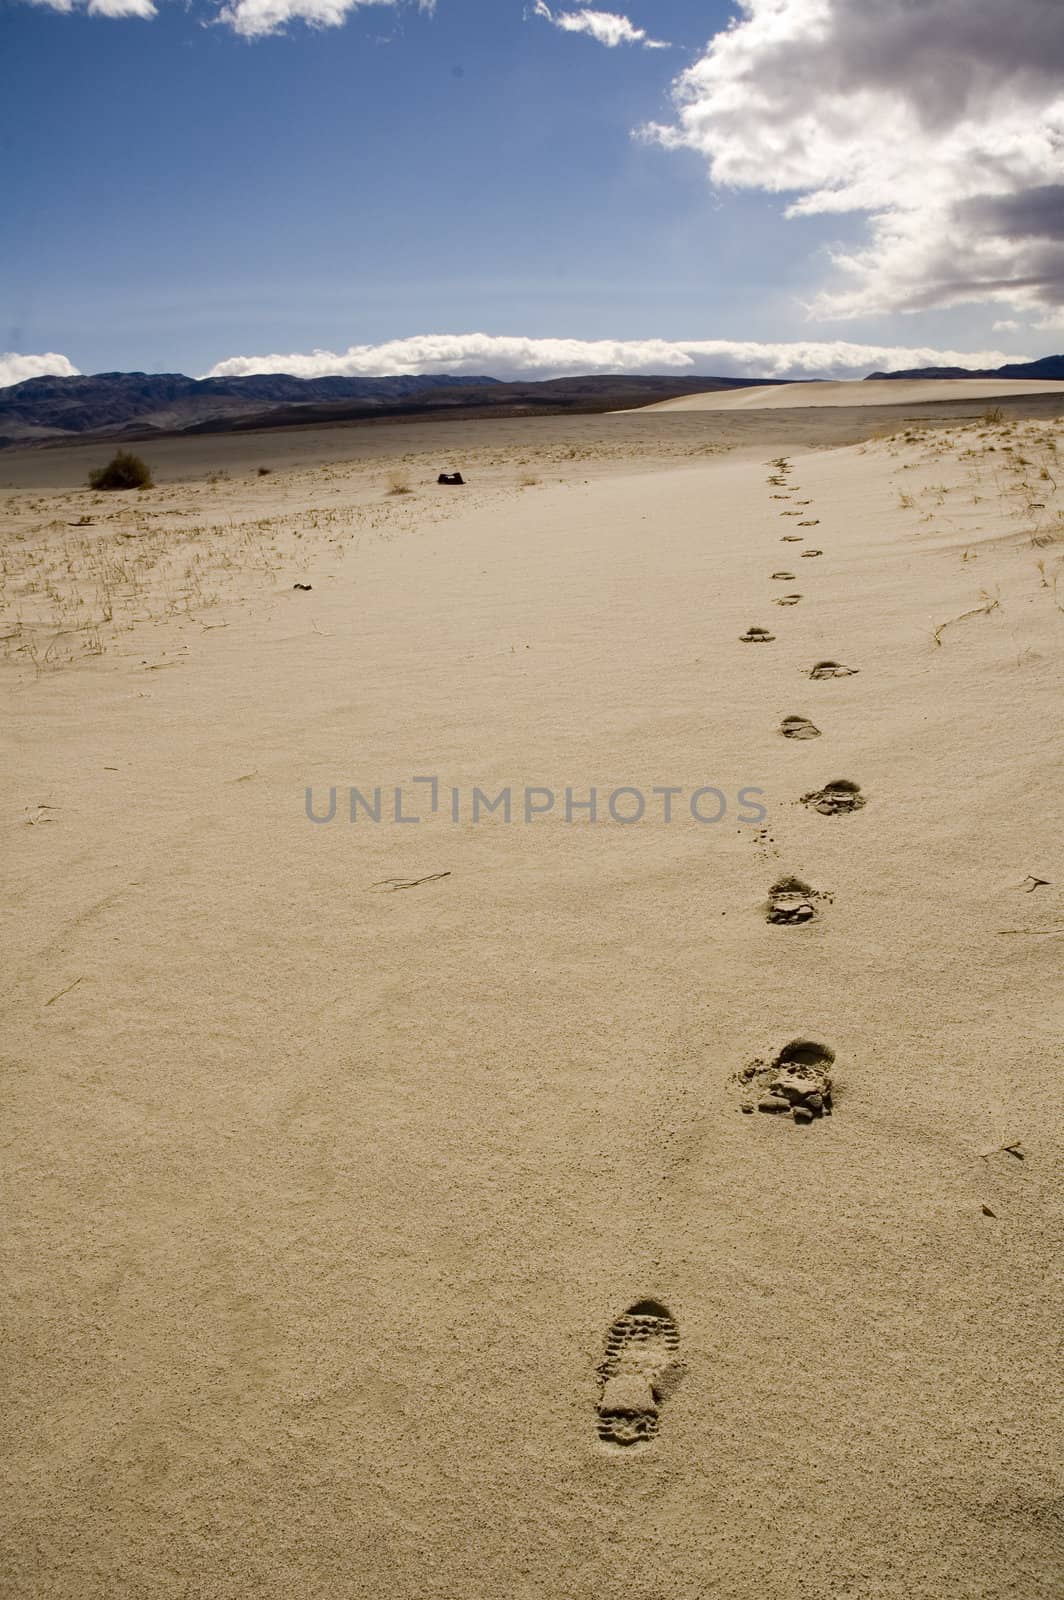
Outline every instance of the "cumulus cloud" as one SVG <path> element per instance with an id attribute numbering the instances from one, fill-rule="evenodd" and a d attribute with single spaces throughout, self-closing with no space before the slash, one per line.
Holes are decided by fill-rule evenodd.
<path id="1" fill-rule="evenodd" d="M 587 34 L 610 49 L 623 44 L 639 44 L 645 49 L 671 49 L 668 42 L 649 38 L 645 29 L 637 27 L 624 15 L 584 8 L 571 12 L 553 12 L 543 0 L 536 0 L 533 10 L 534 15 L 542 18 L 563 31 Z"/>
<path id="2" fill-rule="evenodd" d="M 236 33 L 249 38 L 263 37 L 282 32 L 288 23 L 302 20 L 309 28 L 341 27 L 352 12 L 367 5 L 397 5 L 411 0 L 226 0 L 219 10 L 219 21 L 229 25 Z M 426 12 L 434 10 L 435 0 L 417 0 L 418 8 Z"/>
<path id="3" fill-rule="evenodd" d="M 158 14 L 153 0 L 32 0 L 36 3 L 67 14 L 84 9 L 89 15 L 113 18 L 134 18 L 149 19 Z"/>
<path id="4" fill-rule="evenodd" d="M 866 211 L 870 234 L 865 247 L 834 255 L 844 278 L 814 306 L 821 315 L 844 317 L 947 306 L 974 301 L 1004 301 L 1025 309 L 1064 305 L 1064 231 L 1061 226 L 1064 173 L 1064 45 L 1060 0 L 796 0 L 738 0 L 743 15 L 711 41 L 704 55 L 673 85 L 677 122 L 642 130 L 667 146 L 695 149 L 706 157 L 714 184 L 794 195 L 788 216 Z"/>
<path id="5" fill-rule="evenodd" d="M 0 388 L 10 386 L 32 378 L 51 375 L 66 376 L 77 376 L 79 371 L 66 356 L 56 353 L 32 354 L 9 353 L 0 353 Z"/>
<path id="6" fill-rule="evenodd" d="M 255 38 L 282 32 L 290 22 L 303 21 L 307 26 L 318 28 L 342 26 L 353 11 L 369 5 L 417 4 L 420 10 L 432 12 L 436 0 L 215 0 L 218 21 L 244 37 Z M 68 14 L 80 9 L 94 16 L 117 18 L 134 17 L 148 19 L 158 15 L 155 0 L 31 0 L 35 3 Z"/>
<path id="7" fill-rule="evenodd" d="M 352 346 L 345 351 L 235 356 L 217 363 L 206 376 L 237 377 L 260 373 L 284 373 L 306 378 L 329 376 L 384 376 L 427 373 L 450 373 L 520 379 L 599 373 L 649 373 L 688 372 L 692 375 L 828 378 L 862 377 L 872 370 L 897 370 L 926 366 L 995 367 L 1018 357 L 994 350 L 968 351 L 881 346 L 840 341 L 776 343 L 723 340 L 594 340 L 512 337 L 475 333 L 458 335 L 423 335 L 374 345 Z"/>
<path id="8" fill-rule="evenodd" d="M 153 17 L 158 13 L 153 0 L 89 0 L 87 8 L 89 14 L 112 18 L 133 17 L 145 19 Z"/>

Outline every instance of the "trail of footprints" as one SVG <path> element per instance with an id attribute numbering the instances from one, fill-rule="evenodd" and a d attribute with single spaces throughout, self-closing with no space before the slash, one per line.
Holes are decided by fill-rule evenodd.
<path id="1" fill-rule="evenodd" d="M 832 779 L 821 789 L 802 795 L 801 802 L 822 815 L 840 816 L 849 814 L 865 806 L 866 800 L 858 785 L 847 779 Z M 809 508 L 813 501 L 793 499 L 796 488 L 789 480 L 791 468 L 786 458 L 782 456 L 771 463 L 774 470 L 767 480 L 773 491 L 773 500 L 792 500 L 795 507 Z M 784 718 L 778 731 L 788 739 L 808 739 L 818 737 L 821 732 L 807 717 L 795 714 Z M 853 675 L 858 670 L 833 660 L 823 660 L 813 665 L 808 674 L 811 679 L 820 680 Z M 741 638 L 745 642 L 774 642 L 774 636 L 766 628 L 751 626 Z M 804 597 L 798 591 L 774 596 L 773 604 L 783 608 L 797 605 Z M 794 582 L 795 573 L 781 569 L 771 573 L 771 582 Z M 800 552 L 802 559 L 815 559 L 823 555 L 822 549 L 811 547 Z M 802 527 L 819 526 L 819 518 L 805 518 L 798 525 Z M 810 920 L 806 917 L 769 916 L 772 921 Z M 800 534 L 783 535 L 784 542 L 803 542 Z M 782 516 L 800 515 L 800 511 L 788 509 L 781 512 Z"/>
<path id="2" fill-rule="evenodd" d="M 828 1047 L 804 1039 L 791 1043 L 769 1064 L 759 1060 L 748 1065 L 737 1076 L 742 1090 L 741 1111 L 788 1114 L 794 1123 L 809 1123 L 831 1113 L 833 1052 Z M 794 927 L 816 921 L 820 904 L 831 899 L 799 878 L 785 875 L 772 884 L 764 911 L 769 924 Z M 822 816 L 839 817 L 852 814 L 867 803 L 858 783 L 838 777 L 801 797 L 801 803 Z M 783 717 L 778 732 L 787 739 L 806 740 L 821 737 L 821 730 L 806 716 L 796 713 Z M 858 669 L 831 659 L 816 662 L 807 674 L 812 681 L 852 676 Z M 768 483 L 787 493 L 790 466 L 784 457 L 772 463 L 775 470 Z M 821 548 L 809 547 L 800 553 L 805 560 L 823 556 Z M 799 526 L 816 527 L 820 519 L 805 518 Z M 785 580 L 793 575 L 773 571 L 772 581 Z M 785 594 L 775 602 L 784 605 L 795 598 Z M 799 535 L 784 535 L 787 542 L 799 542 Z M 813 503 L 807 500 L 794 502 L 805 509 Z"/>
<path id="3" fill-rule="evenodd" d="M 597 1407 L 598 1438 L 612 1450 L 625 1451 L 649 1445 L 658 1434 L 660 1410 L 681 1375 L 678 1328 L 667 1307 L 651 1299 L 634 1303 L 610 1327 L 598 1373 L 601 1387 Z M 761 1113 L 806 1126 L 832 1114 L 834 1051 L 818 1041 L 801 1038 L 793 1040 L 768 1061 L 757 1057 L 735 1075 L 743 1114 Z M 764 909 L 768 924 L 790 927 L 812 924 L 831 897 L 795 876 L 782 876 L 772 883 Z M 867 803 L 858 784 L 839 777 L 802 796 L 800 802 L 822 816 L 839 817 L 853 813 Z M 769 480 L 775 500 L 790 500 L 795 508 L 780 512 L 783 517 L 799 516 L 813 502 L 794 499 L 787 458 L 778 458 Z M 821 731 L 807 716 L 796 713 L 783 717 L 778 731 L 785 739 L 806 740 L 821 737 Z M 858 669 L 828 658 L 812 665 L 808 678 L 820 681 L 854 675 Z M 744 643 L 770 644 L 776 636 L 764 626 L 751 625 L 740 637 Z M 784 608 L 798 603 L 803 595 L 793 592 L 775 597 L 774 603 Z M 781 569 L 770 574 L 773 582 L 794 582 L 795 573 Z M 802 559 L 816 559 L 824 553 L 819 547 L 801 550 Z M 782 542 L 803 543 L 801 534 L 785 534 Z M 804 518 L 799 527 L 816 527 L 820 519 Z"/>

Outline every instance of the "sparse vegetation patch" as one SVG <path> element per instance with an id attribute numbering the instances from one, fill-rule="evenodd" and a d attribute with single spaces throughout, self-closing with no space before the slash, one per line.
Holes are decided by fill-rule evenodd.
<path id="1" fill-rule="evenodd" d="M 106 465 L 89 473 L 88 480 L 89 486 L 95 490 L 113 490 L 146 489 L 153 487 L 153 481 L 147 464 L 133 453 L 119 450 Z"/>

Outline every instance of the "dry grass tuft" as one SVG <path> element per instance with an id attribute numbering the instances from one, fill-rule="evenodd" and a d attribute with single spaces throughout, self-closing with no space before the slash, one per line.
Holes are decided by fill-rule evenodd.
<path id="1" fill-rule="evenodd" d="M 148 489 L 154 486 L 150 470 L 143 460 L 130 452 L 119 450 L 105 466 L 91 471 L 88 476 L 89 488 L 106 491 L 136 489 Z"/>

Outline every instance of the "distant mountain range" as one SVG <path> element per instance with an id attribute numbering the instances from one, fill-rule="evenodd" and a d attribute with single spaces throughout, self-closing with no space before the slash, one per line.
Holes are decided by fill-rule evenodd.
<path id="1" fill-rule="evenodd" d="M 510 383 L 483 376 L 423 375 L 303 379 L 283 374 L 196 380 L 180 374 L 105 373 L 91 376 L 33 378 L 0 390 L 0 445 L 88 437 L 143 439 L 159 434 L 215 432 L 432 414 L 504 416 L 619 409 L 711 389 L 747 387 L 767 380 L 734 378 L 612 375 Z"/>
<path id="2" fill-rule="evenodd" d="M 181 432 L 192 426 L 298 404 L 334 403 L 356 400 L 370 407 L 462 383 L 490 384 L 493 380 L 444 377 L 352 378 L 334 377 L 306 380 L 284 374 L 196 380 L 181 374 L 112 373 L 87 376 L 34 378 L 0 390 L 0 435 L 27 440 L 65 434 Z"/>
<path id="3" fill-rule="evenodd" d="M 605 411 L 645 405 L 686 394 L 787 382 L 760 378 L 620 374 L 509 382 L 485 376 L 421 375 L 303 379 L 285 374 L 195 380 L 183 374 L 113 373 L 88 376 L 34 378 L 0 390 L 0 446 L 85 438 L 143 441 L 157 435 L 240 431 L 287 426 L 434 415 L 499 417 Z M 869 374 L 876 379 L 985 377 L 1064 380 L 1064 355 L 988 370 L 929 368 Z"/>
<path id="4" fill-rule="evenodd" d="M 994 369 L 968 369 L 957 367 L 931 367 L 901 371 L 875 372 L 868 375 L 869 379 L 1001 378 L 1006 379 L 1064 380 L 1064 355 L 1053 355 L 1031 362 L 1010 364 Z"/>

